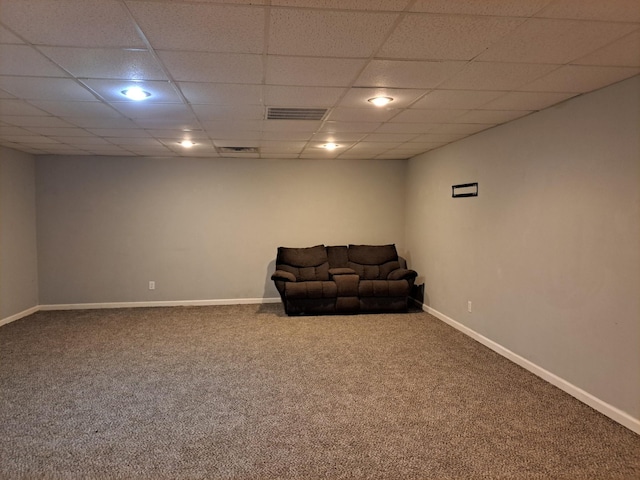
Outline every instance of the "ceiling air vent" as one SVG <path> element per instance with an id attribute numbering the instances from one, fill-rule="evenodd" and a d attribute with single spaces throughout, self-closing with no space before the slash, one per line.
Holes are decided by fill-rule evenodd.
<path id="1" fill-rule="evenodd" d="M 267 120 L 313 120 L 315 121 L 322 120 L 329 109 L 323 108 L 293 108 L 267 107 Z"/>
<path id="2" fill-rule="evenodd" d="M 234 146 L 225 146 L 221 147 L 216 147 L 216 150 L 220 153 L 236 153 L 234 154 L 243 153 L 259 153 L 258 147 Z"/>

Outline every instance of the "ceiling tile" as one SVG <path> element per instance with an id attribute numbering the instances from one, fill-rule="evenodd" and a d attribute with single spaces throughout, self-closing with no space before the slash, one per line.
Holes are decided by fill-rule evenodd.
<path id="1" fill-rule="evenodd" d="M 27 144 L 22 144 L 0 139 L 0 145 L 14 150 L 18 150 L 27 153 L 35 155 L 40 155 L 45 153 L 45 150 L 42 149 L 46 147 L 46 151 L 49 151 L 52 144 L 47 144 L 38 146 L 41 148 Z"/>
<path id="2" fill-rule="evenodd" d="M 30 42 L 37 45 L 82 46 L 91 47 L 145 47 L 143 43 L 121 2 L 108 0 L 57 0 L 53 2 L 45 0 L 2 0 L 2 21 Z"/>
<path id="3" fill-rule="evenodd" d="M 433 123 L 415 123 L 393 122 L 390 122 L 383 124 L 375 130 L 375 133 L 409 133 L 417 135 L 426 133 L 433 127 Z"/>
<path id="4" fill-rule="evenodd" d="M 266 85 L 264 88 L 264 103 L 269 106 L 288 107 L 324 107 L 328 108 L 334 105 L 345 92 L 345 88 L 339 87 L 307 87 Z"/>
<path id="5" fill-rule="evenodd" d="M 151 137 L 145 130 L 137 128 L 119 128 L 107 129 L 97 128 L 95 129 L 87 129 L 92 133 L 107 139 L 110 138 L 129 137 L 140 138 Z"/>
<path id="6" fill-rule="evenodd" d="M 640 22 L 640 3 L 636 0 L 555 0 L 551 4 L 536 15 L 540 17 L 594 20 L 628 22 Z"/>
<path id="7" fill-rule="evenodd" d="M 235 120 L 231 121 L 212 121 L 202 122 L 203 128 L 210 133 L 219 132 L 229 133 L 236 132 L 252 132 L 256 134 L 258 139 L 262 130 L 262 121 L 240 121 Z"/>
<path id="8" fill-rule="evenodd" d="M 193 110 L 198 118 L 203 121 L 220 120 L 220 121 L 229 120 L 260 120 L 264 118 L 265 112 L 265 108 L 260 105 L 192 105 Z"/>
<path id="9" fill-rule="evenodd" d="M 93 78 L 135 80 L 167 80 L 161 66 L 148 51 L 140 49 L 101 49 L 58 47 L 41 47 L 41 51 L 57 64 L 76 77 Z"/>
<path id="10" fill-rule="evenodd" d="M 367 108 L 360 108 L 340 107 L 332 109 L 327 120 L 333 121 L 352 122 L 384 122 L 398 114 L 401 110 L 388 108 L 379 108 L 371 105 Z"/>
<path id="11" fill-rule="evenodd" d="M 471 62 L 465 68 L 448 80 L 444 81 L 439 88 L 448 89 L 477 90 L 513 90 L 542 76 L 557 68 L 557 65 L 528 64 L 485 62 Z"/>
<path id="12" fill-rule="evenodd" d="M 156 49 L 173 50 L 193 50 L 211 52 L 254 53 L 262 53 L 265 22 L 265 8 L 260 6 L 248 6 L 205 4 L 129 1 L 127 4 L 145 35 Z"/>
<path id="13" fill-rule="evenodd" d="M 319 9 L 366 10 L 400 11 L 404 9 L 410 0 L 271 0 L 271 5 L 278 6 L 303 7 Z"/>
<path id="14" fill-rule="evenodd" d="M 267 60 L 266 77 L 266 83 L 273 85 L 314 86 L 349 86 L 366 63 L 362 60 L 296 57 L 269 56 Z"/>
<path id="15" fill-rule="evenodd" d="M 257 141 L 261 139 L 261 134 L 259 131 L 237 130 L 207 130 L 210 134 L 211 138 L 215 139 L 230 140 L 234 140 L 234 143 L 238 143 L 241 147 L 247 141 Z"/>
<path id="16" fill-rule="evenodd" d="M 99 102 L 78 102 L 70 101 L 68 102 L 35 100 L 30 103 L 52 115 L 63 117 L 89 117 L 112 118 L 123 118 L 117 111 L 103 103 Z"/>
<path id="17" fill-rule="evenodd" d="M 262 103 L 262 93 L 263 87 L 259 85 L 202 83 L 180 82 L 178 85 L 187 100 L 193 104 L 224 105 L 256 105 Z"/>
<path id="18" fill-rule="evenodd" d="M 460 90 L 433 90 L 413 105 L 416 108 L 441 109 L 474 109 L 504 94 L 504 92 L 488 91 Z"/>
<path id="19" fill-rule="evenodd" d="M 106 140 L 97 136 L 93 136 L 89 134 L 89 136 L 67 136 L 63 135 L 59 136 L 54 136 L 59 142 L 78 147 L 88 145 L 109 145 L 110 143 Z"/>
<path id="20" fill-rule="evenodd" d="M 410 10 L 418 12 L 440 13 L 463 14 L 486 15 L 528 17 L 533 15 L 552 0 L 511 0 L 507 1 L 501 0 L 458 0 L 454 1 L 448 0 L 418 0 L 411 6 Z"/>
<path id="21" fill-rule="evenodd" d="M 416 137 L 416 134 L 406 133 L 401 134 L 385 133 L 373 133 L 366 136 L 363 140 L 365 140 L 368 142 L 391 142 L 400 144 L 401 143 L 409 141 Z"/>
<path id="22" fill-rule="evenodd" d="M 334 133 L 342 133 L 346 134 L 355 133 L 369 133 L 374 131 L 383 124 L 379 122 L 345 122 L 325 121 L 319 131 L 321 132 Z"/>
<path id="23" fill-rule="evenodd" d="M 162 145 L 159 141 L 153 138 L 141 137 L 109 137 L 109 142 L 113 144 L 125 147 L 130 146 L 146 146 L 161 147 Z"/>
<path id="24" fill-rule="evenodd" d="M 525 91 L 552 92 L 567 92 L 580 93 L 590 91 L 630 77 L 640 73 L 640 68 L 606 67 L 567 65 L 560 68 L 537 80 L 522 86 L 516 90 Z"/>
<path id="25" fill-rule="evenodd" d="M 4 26 L 0 25 L 0 44 L 24 44 L 24 42 L 17 36 Z"/>
<path id="26" fill-rule="evenodd" d="M 262 132 L 261 140 L 284 141 L 307 141 L 312 137 L 313 133 L 311 132 L 300 132 L 278 131 L 270 131 L 266 132 Z"/>
<path id="27" fill-rule="evenodd" d="M 29 46 L 23 45 L 0 45 L 0 75 L 17 75 L 47 77 L 67 77 L 66 73 L 35 49 Z"/>
<path id="28" fill-rule="evenodd" d="M 438 62 L 382 60 L 373 60 L 368 64 L 355 83 L 356 86 L 369 87 L 378 87 L 428 89 L 434 88 L 458 72 L 465 66 L 467 62 L 457 61 L 442 61 Z"/>
<path id="29" fill-rule="evenodd" d="M 640 31 L 636 31 L 604 47 L 576 60 L 572 63 L 581 65 L 614 66 L 640 67 Z"/>
<path id="30" fill-rule="evenodd" d="M 133 129 L 137 127 L 133 121 L 122 117 L 118 118 L 90 117 L 63 117 L 64 120 L 73 125 L 84 128 L 104 129 L 123 128 L 129 128 Z"/>
<path id="31" fill-rule="evenodd" d="M 402 112 L 393 119 L 394 123 L 400 123 L 404 122 L 413 123 L 439 123 L 448 122 L 463 115 L 468 110 L 456 109 L 422 109 L 412 108 Z"/>
<path id="32" fill-rule="evenodd" d="M 373 142 L 361 141 L 351 147 L 350 152 L 370 152 L 377 153 L 385 151 L 397 147 L 401 144 L 397 142 Z"/>
<path id="33" fill-rule="evenodd" d="M 429 133 L 436 134 L 473 134 L 478 132 L 495 126 L 495 123 L 456 123 L 448 124 L 444 123 L 435 125 L 430 129 Z"/>
<path id="34" fill-rule="evenodd" d="M 93 95 L 74 80 L 70 79 L 56 78 L 22 77 L 20 76 L 0 76 L 0 88 L 18 97 L 29 100 L 86 101 L 98 101 Z"/>
<path id="35" fill-rule="evenodd" d="M 297 9 L 280 8 L 271 10 L 270 20 L 268 53 L 280 55 L 298 55 L 335 57 L 337 51 L 341 57 L 352 57 L 367 58 L 374 54 L 382 40 L 393 25 L 397 17 L 397 14 Z"/>
<path id="36" fill-rule="evenodd" d="M 112 80 L 86 79 L 81 82 L 108 102 L 113 102 L 130 103 L 133 101 L 126 98 L 121 92 L 130 86 L 137 86 L 152 94 L 142 102 L 144 105 L 156 103 L 182 103 L 182 100 L 174 88 L 169 82 L 159 81 L 136 82 L 123 80 Z"/>
<path id="37" fill-rule="evenodd" d="M 477 61 L 487 61 L 510 62 L 564 64 L 581 57 L 594 50 L 602 47 L 636 29 L 637 26 L 630 24 L 626 25 L 618 23 L 596 22 L 550 19 L 534 19 L 528 20 L 511 34 L 505 37 L 477 57 Z"/>
<path id="38" fill-rule="evenodd" d="M 262 124 L 262 129 L 265 131 L 285 131 L 308 132 L 315 133 L 323 122 L 316 121 L 286 120 L 265 120 Z"/>
<path id="39" fill-rule="evenodd" d="M 156 129 L 173 129 L 181 131 L 188 130 L 196 130 L 201 128 L 201 126 L 194 117 L 189 117 L 187 116 L 181 117 L 177 115 L 175 116 L 157 116 L 135 119 L 135 123 L 137 127 L 145 130 Z"/>
<path id="40" fill-rule="evenodd" d="M 73 145 L 63 144 L 48 144 L 46 147 L 46 154 L 63 155 L 88 155 L 91 153 L 86 150 L 77 146 Z"/>
<path id="41" fill-rule="evenodd" d="M 437 143 L 441 144 L 448 143 L 458 140 L 467 136 L 466 134 L 446 134 L 430 133 L 426 133 L 415 138 L 413 142 L 418 142 L 416 143 L 424 142 L 433 144 Z"/>
<path id="42" fill-rule="evenodd" d="M 31 128 L 27 129 L 20 127 L 8 125 L 0 125 L 0 138 L 4 138 L 6 136 L 26 136 L 32 134 L 45 134 L 34 130 Z"/>
<path id="43" fill-rule="evenodd" d="M 311 139 L 313 142 L 322 143 L 345 142 L 350 143 L 360 141 L 367 135 L 363 133 L 347 133 L 341 132 L 337 133 L 327 132 L 320 132 L 313 135 Z"/>
<path id="44" fill-rule="evenodd" d="M 23 116 L 34 115 L 45 116 L 50 114 L 24 101 L 16 99 L 0 99 L 0 114 L 2 117 L 7 116 Z"/>
<path id="45" fill-rule="evenodd" d="M 160 139 L 175 139 L 177 135 L 181 138 L 192 140 L 196 141 L 202 139 L 208 139 L 209 137 L 207 133 L 203 131 L 179 131 L 167 129 L 151 129 L 146 132 L 155 138 Z"/>
<path id="46" fill-rule="evenodd" d="M 399 146 L 396 150 L 402 153 L 409 153 L 418 154 L 444 145 L 449 142 L 408 142 Z"/>
<path id="47" fill-rule="evenodd" d="M 160 51 L 158 54 L 174 80 L 181 81 L 217 83 L 261 84 L 263 76 L 263 60 L 260 55 L 225 53 L 183 52 Z"/>
<path id="48" fill-rule="evenodd" d="M 188 106 L 180 104 L 164 104 L 156 103 L 142 104 L 138 102 L 125 103 L 122 102 L 118 103 L 113 103 L 113 106 L 125 116 L 132 119 L 143 119 L 163 117 L 165 118 L 169 117 L 181 121 L 188 121 L 193 119 L 193 113 Z"/>
<path id="49" fill-rule="evenodd" d="M 368 99 L 379 96 L 386 96 L 394 99 L 389 105 L 393 108 L 402 108 L 406 107 L 414 102 L 428 91 L 423 89 L 411 89 L 375 88 L 351 88 L 341 100 L 339 104 L 340 107 L 357 107 L 370 106 Z"/>
<path id="50" fill-rule="evenodd" d="M 510 92 L 498 98 L 483 105 L 480 109 L 501 110 L 540 110 L 552 105 L 563 101 L 574 96 L 572 93 L 533 92 L 532 92 Z"/>
<path id="51" fill-rule="evenodd" d="M 262 140 L 260 143 L 260 153 L 275 153 L 282 152 L 291 154 L 294 153 L 301 153 L 305 147 L 306 143 L 305 141 L 296 141 L 298 142 L 290 141 L 289 142 L 283 141 L 276 141 Z"/>
<path id="52" fill-rule="evenodd" d="M 390 57 L 410 59 L 447 60 L 470 60 L 482 52 L 489 46 L 520 25 L 525 19 L 515 18 L 448 15 L 435 15 L 411 14 L 404 17 L 377 54 L 381 57 Z"/>
<path id="53" fill-rule="evenodd" d="M 4 138 L 8 141 L 16 143 L 26 143 L 30 145 L 47 144 L 55 144 L 59 142 L 49 137 L 38 135 L 32 134 L 34 135 L 22 136 L 9 136 L 5 135 Z"/>
<path id="54" fill-rule="evenodd" d="M 510 110 L 472 110 L 456 118 L 456 122 L 465 123 L 497 124 L 506 122 L 527 115 L 532 112 L 519 110 L 514 111 Z"/>
<path id="55" fill-rule="evenodd" d="M 37 134 L 54 137 L 60 141 L 60 138 L 73 138 L 82 137 L 99 138 L 94 136 L 89 132 L 81 128 L 75 127 L 64 127 L 60 128 L 52 127 L 28 127 L 29 131 Z"/>
<path id="56" fill-rule="evenodd" d="M 22 127 L 72 127 L 73 125 L 61 119 L 50 116 L 3 116 L 3 120 L 6 124 Z"/>
<path id="57" fill-rule="evenodd" d="M 87 145 L 84 149 L 88 152 L 93 155 L 104 156 L 131 156 L 132 152 L 115 145 L 100 145 L 92 146 Z"/>

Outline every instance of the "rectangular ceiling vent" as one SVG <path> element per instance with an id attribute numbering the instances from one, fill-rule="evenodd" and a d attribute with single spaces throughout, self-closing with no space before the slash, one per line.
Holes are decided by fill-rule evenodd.
<path id="1" fill-rule="evenodd" d="M 236 154 L 241 153 L 259 153 L 258 147 L 236 146 L 224 146 L 220 147 L 216 147 L 216 150 L 220 153 L 232 153 Z"/>
<path id="2" fill-rule="evenodd" d="M 329 109 L 323 108 L 305 108 L 271 107 L 267 107 L 267 114 L 266 118 L 269 120 L 311 120 L 315 121 L 322 120 Z"/>

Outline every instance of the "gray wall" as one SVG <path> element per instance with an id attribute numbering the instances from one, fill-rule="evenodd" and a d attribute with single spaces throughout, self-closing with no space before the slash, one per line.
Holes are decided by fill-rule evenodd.
<path id="1" fill-rule="evenodd" d="M 38 274 L 37 269 L 35 187 L 34 177 L 35 165 L 34 157 L 28 154 L 0 147 L 0 321 L 25 311 L 38 305 Z"/>
<path id="2" fill-rule="evenodd" d="M 48 304 L 272 298 L 279 297 L 270 278 L 277 246 L 311 246 L 316 244 L 377 243 L 396 243 L 401 250 L 404 242 L 404 203 L 405 161 L 366 161 L 124 158 L 46 156 L 37 159 L 37 191 L 40 304 Z M 156 281 L 156 291 L 148 290 L 149 280 Z"/>
<path id="3" fill-rule="evenodd" d="M 638 129 L 640 125 L 640 76 L 469 138 L 410 160 L 407 173 L 407 245 L 413 265 L 422 275 L 429 306 L 635 418 L 640 418 L 640 156 Z M 479 197 L 451 199 L 451 185 L 479 181 Z M 467 302 L 472 300 L 472 313 L 467 312 Z"/>

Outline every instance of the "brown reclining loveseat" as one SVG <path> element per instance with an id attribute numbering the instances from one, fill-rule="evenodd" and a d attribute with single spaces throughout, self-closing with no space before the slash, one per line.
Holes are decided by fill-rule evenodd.
<path id="1" fill-rule="evenodd" d="M 345 314 L 364 312 L 399 312 L 408 310 L 408 299 L 417 274 L 415 271 L 407 269 L 404 259 L 398 256 L 395 245 L 381 245 L 317 246 L 305 248 L 279 247 L 276 262 L 276 270 L 272 277 L 279 292 L 287 315 Z"/>

